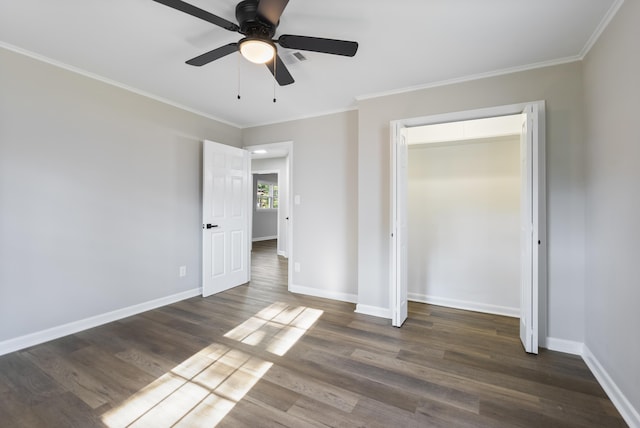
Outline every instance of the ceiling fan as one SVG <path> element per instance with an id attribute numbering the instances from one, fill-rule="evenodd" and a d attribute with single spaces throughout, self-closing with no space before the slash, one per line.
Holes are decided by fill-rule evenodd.
<path id="1" fill-rule="evenodd" d="M 153 0 L 159 3 L 201 19 L 233 32 L 237 32 L 245 36 L 240 41 L 222 46 L 186 61 L 189 65 L 202 66 L 232 53 L 238 51 L 249 61 L 260 64 L 265 64 L 280 86 L 292 84 L 294 80 L 277 52 L 276 44 L 286 48 L 353 57 L 356 53 L 358 48 L 358 42 L 294 35 L 280 35 L 276 40 L 274 37 L 282 14 L 289 0 L 244 0 L 236 5 L 236 17 L 238 25 L 197 7 L 180 0 Z"/>

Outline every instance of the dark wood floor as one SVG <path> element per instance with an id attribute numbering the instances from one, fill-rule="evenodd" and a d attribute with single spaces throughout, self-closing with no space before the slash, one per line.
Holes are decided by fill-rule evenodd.
<path id="1" fill-rule="evenodd" d="M 580 357 L 542 350 L 538 356 L 525 355 L 519 342 L 516 319 L 412 303 L 408 320 L 401 329 L 392 328 L 387 321 L 354 313 L 354 305 L 291 294 L 286 291 L 287 260 L 276 256 L 272 241 L 254 244 L 252 283 L 208 298 L 194 298 L 8 355 L 0 357 L 0 427 L 187 426 L 263 427 L 271 426 L 394 427 L 533 427 L 580 426 L 607 427 L 626 426 Z"/>

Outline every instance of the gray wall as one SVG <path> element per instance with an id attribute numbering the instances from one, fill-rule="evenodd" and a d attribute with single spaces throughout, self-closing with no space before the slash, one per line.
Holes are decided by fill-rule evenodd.
<path id="1" fill-rule="evenodd" d="M 278 210 L 257 210 L 257 185 L 258 181 L 261 181 L 277 185 L 278 181 L 278 174 L 253 174 L 253 204 L 252 227 L 252 239 L 257 240 L 264 238 L 277 237 L 278 227 Z"/>
<path id="2" fill-rule="evenodd" d="M 0 48 L 0 342 L 9 339 L 200 287 L 201 255 L 201 140 L 206 139 L 240 146 L 240 130 Z M 187 277 L 178 278 L 178 267 L 187 265 Z"/>
<path id="3" fill-rule="evenodd" d="M 440 144 L 409 145 L 407 196 L 408 204 L 408 297 L 413 300 L 511 316 L 519 316 L 520 298 L 520 136 L 505 137 Z"/>
<path id="4" fill-rule="evenodd" d="M 440 87 L 359 101 L 358 186 L 358 304 L 385 309 L 389 309 L 389 265 L 390 207 L 389 202 L 390 164 L 389 121 L 399 119 L 417 117 L 539 100 L 546 100 L 548 251 L 548 296 L 543 289 L 539 299 L 548 304 L 548 314 L 542 313 L 540 319 L 541 343 L 545 343 L 545 327 L 548 327 L 548 336 L 581 343 L 584 339 L 584 211 L 582 85 L 582 64 L 577 62 Z"/>
<path id="5" fill-rule="evenodd" d="M 292 206 L 293 224 L 293 260 L 289 258 L 289 263 L 300 263 L 300 272 L 293 272 L 292 284 L 298 290 L 330 297 L 354 301 L 357 288 L 356 276 L 357 236 L 357 112 L 351 111 L 314 118 L 246 129 L 242 133 L 245 146 L 289 141 L 293 141 L 293 194 L 300 196 L 301 204 Z"/>
<path id="6" fill-rule="evenodd" d="M 638 412 L 640 412 L 640 344 L 638 329 L 640 322 L 640 289 L 638 275 L 638 261 L 640 237 L 640 199 L 638 189 L 640 182 L 640 135 L 637 118 L 640 95 L 640 59 L 638 48 L 640 37 L 640 2 L 626 1 L 586 59 L 584 65 L 584 84 L 586 112 L 586 267 L 586 332 L 585 345 L 601 364 Z"/>

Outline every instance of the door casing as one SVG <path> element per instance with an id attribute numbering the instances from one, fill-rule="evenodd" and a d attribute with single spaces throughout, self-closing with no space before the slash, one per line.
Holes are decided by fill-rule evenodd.
<path id="1" fill-rule="evenodd" d="M 401 298 L 403 291 L 399 289 L 401 285 L 403 260 L 401 252 L 402 246 L 398 241 L 398 231 L 402 230 L 398 222 L 401 220 L 402 207 L 398 207 L 398 185 L 403 179 L 397 175 L 400 168 L 396 166 L 397 150 L 402 143 L 404 128 L 517 114 L 521 114 L 526 110 L 534 111 L 536 119 L 533 146 L 530 154 L 533 174 L 532 184 L 533 202 L 533 230 L 532 249 L 533 299 L 531 323 L 536 334 L 534 340 L 536 354 L 538 344 L 545 347 L 547 326 L 545 322 L 547 309 L 545 302 L 547 294 L 546 280 L 547 275 L 546 202 L 545 133 L 545 101 L 535 101 L 509 105 L 391 121 L 390 125 L 391 137 L 391 183 L 390 266 L 390 279 L 389 296 L 392 325 L 399 327 L 404 321 L 401 316 L 402 308 Z"/>
<path id="2" fill-rule="evenodd" d="M 271 143 L 257 145 L 245 146 L 244 149 L 249 151 L 250 153 L 257 150 L 266 150 L 271 153 L 278 153 L 274 157 L 285 157 L 287 160 L 287 170 L 288 192 L 287 198 L 288 206 L 288 213 L 279 213 L 279 215 L 285 215 L 289 218 L 286 223 L 287 249 L 287 257 L 289 261 L 288 266 L 288 282 L 287 287 L 290 292 L 292 288 L 293 278 L 294 243 L 293 234 L 295 217 L 294 214 L 294 191 L 293 168 L 294 156 L 293 141 L 287 141 L 283 142 Z M 250 206 L 252 202 L 253 195 L 250 195 Z M 279 172 L 279 181 L 281 175 Z M 253 213 L 251 209 L 250 215 Z"/>

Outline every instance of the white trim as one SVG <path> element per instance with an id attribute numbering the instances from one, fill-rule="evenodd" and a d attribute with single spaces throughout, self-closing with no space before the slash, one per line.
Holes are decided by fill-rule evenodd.
<path id="1" fill-rule="evenodd" d="M 582 356 L 586 364 L 589 368 L 627 424 L 631 427 L 640 427 L 640 409 L 635 409 L 630 401 L 618 387 L 601 364 L 585 344 Z"/>
<path id="2" fill-rule="evenodd" d="M 584 344 L 580 342 L 562 339 L 551 337 L 546 337 L 546 341 L 545 346 L 548 350 L 567 353 L 575 355 L 583 355 Z"/>
<path id="3" fill-rule="evenodd" d="M 215 121 L 231 126 L 242 129 L 240 125 L 211 115 L 176 102 L 124 84 L 74 66 L 69 65 L 53 59 L 18 47 L 4 42 L 0 41 L 0 47 L 65 70 L 72 72 L 133 93 L 162 103 Z"/>
<path id="4" fill-rule="evenodd" d="M 6 354 L 62 337 L 118 320 L 193 297 L 201 295 L 201 288 L 196 288 L 190 290 L 138 304 L 80 320 L 71 322 L 44 330 L 0 342 L 0 355 Z"/>
<path id="5" fill-rule="evenodd" d="M 612 5 L 598 25 L 590 37 L 581 51 L 579 55 L 580 59 L 583 60 L 595 44 L 609 24 L 620 8 L 624 2 L 624 0 L 616 0 Z"/>
<path id="6" fill-rule="evenodd" d="M 432 296 L 415 293 L 408 293 L 409 301 L 424 303 L 440 306 L 451 307 L 451 308 L 467 310 L 498 315 L 518 318 L 520 315 L 520 308 L 502 306 L 476 302 Z"/>
<path id="7" fill-rule="evenodd" d="M 390 121 L 393 123 L 398 123 L 403 126 L 408 127 L 413 127 L 437 124 L 460 121 L 489 118 L 499 116 L 505 116 L 517 114 L 521 114 L 526 107 L 530 105 L 538 105 L 539 108 L 543 108 L 545 104 L 545 100 L 536 100 L 538 101 L 525 102 L 489 107 L 484 107 L 476 109 L 443 113 L 425 116 L 414 117 Z"/>
<path id="8" fill-rule="evenodd" d="M 289 287 L 289 291 L 294 293 L 317 297 L 340 301 L 352 303 L 356 303 L 357 299 L 357 295 L 349 293 L 338 292 L 334 291 L 315 288 L 297 285 L 292 285 Z"/>
<path id="9" fill-rule="evenodd" d="M 277 234 L 276 236 L 258 237 L 252 238 L 252 242 L 255 242 L 264 241 L 277 239 Z M 276 211 L 275 209 L 274 211 Z"/>
<path id="10" fill-rule="evenodd" d="M 392 309 L 379 307 L 360 304 L 356 305 L 355 313 L 373 316 L 387 319 L 391 319 L 392 315 Z"/>
<path id="11" fill-rule="evenodd" d="M 451 79 L 419 85 L 386 91 L 362 95 L 356 97 L 356 101 L 361 101 L 411 92 L 446 86 L 495 77 L 526 71 L 548 67 L 575 62 L 583 60 L 579 55 L 564 58 L 508 68 Z"/>

